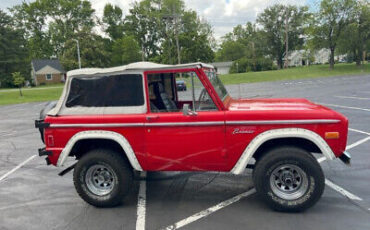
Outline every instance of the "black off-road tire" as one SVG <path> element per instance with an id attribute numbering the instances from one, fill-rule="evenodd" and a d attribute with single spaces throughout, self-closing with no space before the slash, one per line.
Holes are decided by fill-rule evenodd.
<path id="1" fill-rule="evenodd" d="M 287 146 L 285 147 L 279 147 L 269 150 L 256 164 L 253 175 L 253 181 L 259 197 L 274 210 L 288 212 L 298 212 L 306 210 L 315 204 L 321 198 L 325 185 L 325 178 L 321 167 L 315 158 L 308 152 L 302 149 L 294 147 Z M 276 184 L 281 184 L 277 178 L 288 178 L 281 175 L 297 175 L 295 174 L 289 174 L 289 166 L 296 167 L 303 171 L 307 182 L 307 189 L 302 189 L 301 191 L 302 195 L 293 199 L 286 198 L 278 195 L 281 191 Z M 281 170 L 279 174 L 279 170 L 287 166 L 288 166 L 286 170 Z M 277 177 L 275 173 L 283 177 Z M 283 174 L 287 170 L 288 174 Z M 298 190 L 300 187 L 296 186 Z M 287 195 L 283 193 L 284 196 Z"/>
<path id="2" fill-rule="evenodd" d="M 113 207 L 119 205 L 127 194 L 128 194 L 132 186 L 133 180 L 133 171 L 127 161 L 121 154 L 108 149 L 95 149 L 85 154 L 77 163 L 74 169 L 73 179 L 76 190 L 79 195 L 83 200 L 92 205 L 98 207 Z M 111 190 L 108 194 L 100 195 L 94 194 L 88 187 L 86 179 L 86 175 L 90 167 L 94 167 L 94 165 L 100 165 L 108 167 L 112 171 L 113 185 Z"/>

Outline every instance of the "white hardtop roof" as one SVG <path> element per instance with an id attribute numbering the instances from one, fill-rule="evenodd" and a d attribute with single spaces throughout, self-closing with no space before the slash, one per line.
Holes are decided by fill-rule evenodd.
<path id="1" fill-rule="evenodd" d="M 109 73 L 122 72 L 130 70 L 139 70 L 143 71 L 152 70 L 163 70 L 171 69 L 194 68 L 203 68 L 201 67 L 210 68 L 215 68 L 211 65 L 199 62 L 195 63 L 184 64 L 172 65 L 159 64 L 151 62 L 135 62 L 137 63 L 132 63 L 127 65 L 109 68 L 88 68 L 72 70 L 67 72 L 67 76 L 69 77 L 74 76 L 89 75 L 102 74 Z"/>

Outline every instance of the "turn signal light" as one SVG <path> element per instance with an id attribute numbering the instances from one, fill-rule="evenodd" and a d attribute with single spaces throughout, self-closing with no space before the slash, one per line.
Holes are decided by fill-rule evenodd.
<path id="1" fill-rule="evenodd" d="M 339 137 L 339 132 L 326 132 L 325 135 L 325 139 L 338 139 Z"/>

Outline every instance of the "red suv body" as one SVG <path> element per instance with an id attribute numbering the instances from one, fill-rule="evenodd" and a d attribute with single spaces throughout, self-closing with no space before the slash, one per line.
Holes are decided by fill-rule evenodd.
<path id="1" fill-rule="evenodd" d="M 305 209 L 315 203 L 321 195 L 323 187 L 323 175 L 321 169 L 310 153 L 319 153 L 329 159 L 340 158 L 348 164 L 350 157 L 345 151 L 347 139 L 348 121 L 346 117 L 332 110 L 304 99 L 295 98 L 269 99 L 235 99 L 230 96 L 218 78 L 212 66 L 200 63 L 170 66 L 151 63 L 135 63 L 127 66 L 105 69 L 95 69 L 75 70 L 68 73 L 65 89 L 58 103 L 40 120 L 36 121 L 36 125 L 42 132 L 46 147 L 39 150 L 40 155 L 46 155 L 48 164 L 63 166 L 68 157 L 76 157 L 78 161 L 75 172 L 79 163 L 96 149 L 107 149 L 120 157 L 129 170 L 146 171 L 215 171 L 241 174 L 255 160 L 254 179 L 257 190 L 263 199 L 275 209 L 292 211 Z M 94 192 L 94 178 L 89 186 L 88 170 L 81 169 L 79 176 L 85 177 L 76 188 L 80 195 L 89 203 L 98 206 L 110 206 L 118 203 L 117 199 L 109 203 L 99 202 L 97 198 L 107 196 Z M 102 182 L 115 173 L 118 182 L 118 173 L 112 165 L 105 174 L 95 169 Z M 185 81 L 189 89 L 185 92 L 176 89 L 176 78 Z M 309 191 L 315 177 L 317 190 Z M 311 175 L 313 170 L 320 171 L 317 177 Z M 297 155 L 301 155 L 306 159 L 295 159 Z M 95 188 L 100 188 L 97 181 Z M 308 193 L 312 198 L 306 199 Z M 276 169 L 276 174 L 270 174 Z M 270 182 L 262 183 L 265 179 Z M 269 175 L 264 174 L 270 170 Z M 295 196 L 288 194 L 301 194 Z"/>

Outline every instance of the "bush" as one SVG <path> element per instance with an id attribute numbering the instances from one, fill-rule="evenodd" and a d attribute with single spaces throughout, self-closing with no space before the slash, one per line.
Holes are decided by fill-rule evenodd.
<path id="1" fill-rule="evenodd" d="M 235 73 L 254 72 L 272 70 L 276 70 L 277 68 L 278 67 L 274 66 L 273 62 L 271 59 L 265 58 L 261 57 L 263 58 L 252 59 L 242 58 L 233 62 L 232 66 L 230 69 L 230 73 Z"/>

